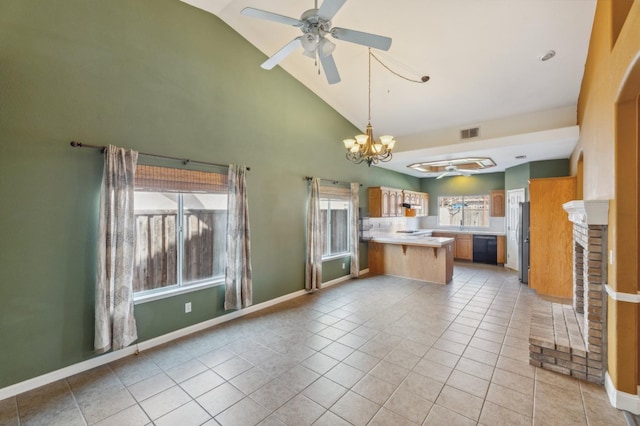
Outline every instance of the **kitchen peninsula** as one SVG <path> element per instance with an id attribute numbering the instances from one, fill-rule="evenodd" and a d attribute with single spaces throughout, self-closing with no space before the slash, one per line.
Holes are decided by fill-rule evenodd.
<path id="1" fill-rule="evenodd" d="M 426 236 L 379 236 L 373 238 L 369 243 L 369 269 L 371 273 L 404 277 L 441 284 L 446 284 L 451 281 L 453 274 L 453 247 L 454 239 L 450 238 Z"/>

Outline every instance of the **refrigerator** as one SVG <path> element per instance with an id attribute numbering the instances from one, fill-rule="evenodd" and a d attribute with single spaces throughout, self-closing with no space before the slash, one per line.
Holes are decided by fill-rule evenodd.
<path id="1" fill-rule="evenodd" d="M 519 280 L 523 283 L 528 283 L 530 251 L 530 202 L 520 202 L 519 205 L 518 224 L 517 233 L 519 260 Z"/>

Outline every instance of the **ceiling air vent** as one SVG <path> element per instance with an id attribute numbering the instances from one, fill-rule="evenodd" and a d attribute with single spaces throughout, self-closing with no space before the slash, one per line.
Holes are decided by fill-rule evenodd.
<path id="1" fill-rule="evenodd" d="M 472 128 L 461 130 L 460 133 L 461 139 L 465 139 L 474 138 L 479 136 L 479 127 L 474 127 L 476 128 Z"/>

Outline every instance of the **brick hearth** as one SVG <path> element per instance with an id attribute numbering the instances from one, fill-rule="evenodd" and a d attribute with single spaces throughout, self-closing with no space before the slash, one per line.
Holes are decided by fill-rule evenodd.
<path id="1" fill-rule="evenodd" d="M 574 260 L 573 298 L 572 305 L 566 305 L 539 300 L 533 312 L 530 333 L 530 364 L 539 367 L 593 382 L 603 383 L 606 363 L 606 303 L 604 286 L 606 278 L 607 228 L 608 201 L 573 201 L 563 206 L 569 214 L 569 219 L 573 222 Z"/>

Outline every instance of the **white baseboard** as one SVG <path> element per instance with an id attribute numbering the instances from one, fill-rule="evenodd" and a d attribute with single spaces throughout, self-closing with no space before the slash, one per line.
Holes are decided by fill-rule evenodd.
<path id="1" fill-rule="evenodd" d="M 322 287 L 320 288 L 325 288 L 333 286 L 333 285 L 348 281 L 352 278 L 349 274 L 344 276 L 340 277 L 330 281 L 322 283 Z M 361 276 L 369 272 L 369 268 L 360 271 L 360 276 Z"/>
<path id="2" fill-rule="evenodd" d="M 261 310 L 306 294 L 306 290 L 300 290 L 238 311 L 235 311 L 224 315 L 150 339 L 117 351 L 107 353 L 36 377 L 0 389 L 0 401 L 14 396 L 71 376 L 134 354 L 138 351 L 143 351 L 194 333 Z M 347 280 L 351 277 L 346 276 Z"/>
<path id="3" fill-rule="evenodd" d="M 611 405 L 617 409 L 624 410 L 636 415 L 640 415 L 640 396 L 619 391 L 615 387 L 607 371 L 605 374 L 605 388 Z"/>

